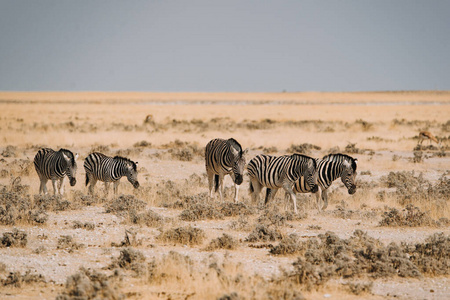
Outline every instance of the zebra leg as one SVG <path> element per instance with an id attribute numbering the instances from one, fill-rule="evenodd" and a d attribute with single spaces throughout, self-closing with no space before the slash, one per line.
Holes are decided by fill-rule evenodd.
<path id="1" fill-rule="evenodd" d="M 52 183 L 54 194 L 55 195 L 56 195 L 57 187 L 57 180 L 56 179 L 52 179 Z"/>
<path id="2" fill-rule="evenodd" d="M 58 180 L 58 186 L 59 194 L 62 195 L 64 194 L 64 184 L 63 186 L 64 176 L 62 179 Z"/>
<path id="3" fill-rule="evenodd" d="M 207 173 L 209 189 L 209 195 L 212 200 L 214 197 L 213 189 L 214 181 L 214 173 L 209 170 L 208 169 Z"/>
<path id="4" fill-rule="evenodd" d="M 321 194 L 323 202 L 324 203 L 322 209 L 325 210 L 327 208 L 328 204 L 327 193 L 327 189 L 325 189 L 321 191 L 322 195 Z"/>
<path id="5" fill-rule="evenodd" d="M 258 204 L 258 200 L 260 192 L 261 192 L 262 186 L 256 178 L 251 178 L 250 189 L 251 196 L 252 200 L 252 203 L 257 204 Z"/>
<path id="6" fill-rule="evenodd" d="M 224 188 L 224 175 L 219 175 L 219 193 L 221 202 L 223 202 Z"/>
<path id="7" fill-rule="evenodd" d="M 47 189 L 46 185 L 48 180 L 49 179 L 41 177 L 40 179 L 40 183 L 39 194 L 44 193 L 42 194 L 47 194 Z"/>
<path id="8" fill-rule="evenodd" d="M 234 200 L 236 204 L 238 201 L 238 195 L 239 189 L 239 185 L 235 184 L 234 183 L 235 191 L 235 195 Z"/>
<path id="9" fill-rule="evenodd" d="M 90 195 L 94 195 L 94 188 L 96 184 L 97 180 L 91 177 L 89 180 L 89 183 L 88 192 Z"/>
<path id="10" fill-rule="evenodd" d="M 116 180 L 118 181 L 114 182 L 113 188 L 114 190 L 114 195 L 116 196 L 118 192 L 118 187 L 120 183 L 120 180 Z"/>
<path id="11" fill-rule="evenodd" d="M 284 190 L 289 194 L 293 202 L 294 206 L 294 210 L 295 214 L 298 214 L 296 199 L 295 193 L 293 192 L 292 187 L 288 184 L 287 184 L 283 186 Z"/>
<path id="12" fill-rule="evenodd" d="M 105 182 L 105 195 L 107 198 L 109 193 L 109 189 L 110 183 L 109 182 Z"/>

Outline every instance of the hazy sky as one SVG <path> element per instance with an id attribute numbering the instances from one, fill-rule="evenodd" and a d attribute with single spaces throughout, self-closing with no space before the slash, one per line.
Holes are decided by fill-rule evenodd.
<path id="1" fill-rule="evenodd" d="M 450 1 L 277 1 L 134 1 L 0 0 L 0 90 L 35 91 L 235 91 L 249 92 L 310 91 L 450 90 Z"/>

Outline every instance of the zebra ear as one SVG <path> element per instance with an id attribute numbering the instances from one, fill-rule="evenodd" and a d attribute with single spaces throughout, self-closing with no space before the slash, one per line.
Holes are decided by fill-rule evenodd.
<path id="1" fill-rule="evenodd" d="M 79 156 L 79 154 L 77 152 L 75 155 L 75 161 Z"/>
<path id="2" fill-rule="evenodd" d="M 247 154 L 248 154 L 249 150 L 247 147 L 242 153 L 242 157 L 243 156 Z"/>
<path id="3" fill-rule="evenodd" d="M 65 160 L 68 161 L 70 160 L 68 156 L 66 154 L 62 153 Z"/>
<path id="4" fill-rule="evenodd" d="M 346 160 L 345 159 L 343 163 L 346 168 L 350 167 L 350 163 Z"/>
<path id="5" fill-rule="evenodd" d="M 354 160 L 355 165 L 356 164 L 358 163 L 358 159 L 356 157 Z"/>

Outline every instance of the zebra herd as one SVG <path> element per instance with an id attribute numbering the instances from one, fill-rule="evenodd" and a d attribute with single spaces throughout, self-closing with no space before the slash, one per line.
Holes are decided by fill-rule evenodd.
<path id="1" fill-rule="evenodd" d="M 249 190 L 253 203 L 257 203 L 262 187 L 266 188 L 265 204 L 275 197 L 277 192 L 281 187 L 286 191 L 286 197 L 290 197 L 293 203 L 295 212 L 297 214 L 296 193 L 315 193 L 319 211 L 328 207 L 327 190 L 335 179 L 341 178 L 349 194 L 354 194 L 356 190 L 355 180 L 357 165 L 357 159 L 344 154 L 330 154 L 320 159 L 298 154 L 275 156 L 260 154 L 255 157 L 246 165 L 246 157 L 248 149 L 243 150 L 240 144 L 234 139 L 213 139 L 205 147 L 205 163 L 208 180 L 210 197 L 214 198 L 214 192 L 218 192 L 222 202 L 224 191 L 223 179 L 226 175 L 230 175 L 234 184 L 234 201 L 238 202 L 238 192 L 244 178 L 244 171 L 246 167 L 250 181 Z M 84 162 L 84 168 L 86 172 L 86 184 L 89 194 L 93 194 L 96 182 L 101 181 L 105 183 L 105 190 L 107 195 L 111 181 L 114 185 L 114 194 L 117 194 L 120 180 L 125 175 L 134 188 L 139 188 L 137 162 L 120 156 L 110 157 L 96 151 L 88 155 Z M 59 193 L 64 194 L 63 181 L 66 175 L 69 179 L 71 187 L 76 184 L 77 159 L 78 155 L 66 149 L 61 149 L 57 151 L 48 148 L 44 148 L 39 150 L 34 159 L 35 168 L 40 180 L 40 186 L 39 193 L 47 193 L 46 182 L 52 180 L 54 194 Z M 322 198 L 323 205 L 319 204 Z"/>
<path id="2" fill-rule="evenodd" d="M 128 180 L 135 188 L 139 187 L 137 166 L 137 162 L 130 161 L 130 159 L 118 156 L 113 157 L 109 157 L 101 153 L 95 152 L 88 155 L 84 163 L 84 168 L 86 172 L 86 186 L 90 184 L 88 190 L 90 195 L 94 193 L 94 187 L 97 181 L 104 181 L 106 194 L 108 194 L 109 185 L 112 181 L 114 184 L 114 194 L 118 193 L 118 186 L 122 177 L 126 176 Z M 47 192 L 46 184 L 48 180 L 52 180 L 54 195 L 58 192 L 61 196 L 64 192 L 63 187 L 63 181 L 66 175 L 70 180 L 70 185 L 73 186 L 77 183 L 75 178 L 77 169 L 76 159 L 78 154 L 74 156 L 72 152 L 66 149 L 60 149 L 58 152 L 48 148 L 44 148 L 39 150 L 34 159 L 34 165 L 37 173 L 40 179 L 40 185 L 39 194 Z M 55 186 L 58 182 L 58 188 Z"/>

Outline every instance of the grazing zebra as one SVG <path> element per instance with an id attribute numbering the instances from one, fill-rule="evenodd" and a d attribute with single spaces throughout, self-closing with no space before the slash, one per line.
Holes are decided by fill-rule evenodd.
<path id="1" fill-rule="evenodd" d="M 48 194 L 46 184 L 49 179 L 52 180 L 54 195 L 56 195 L 57 188 L 60 195 L 64 195 L 64 190 L 63 181 L 66 175 L 69 178 L 71 187 L 76 184 L 76 175 L 77 167 L 76 160 L 78 157 L 78 153 L 74 156 L 72 152 L 66 149 L 61 149 L 58 151 L 48 148 L 43 148 L 38 151 L 34 158 L 34 165 L 37 173 L 40 179 L 40 183 L 39 194 Z M 57 182 L 59 186 L 55 186 Z"/>
<path id="2" fill-rule="evenodd" d="M 133 186 L 135 188 L 139 188 L 139 183 L 137 179 L 138 172 L 137 171 L 137 162 L 134 162 L 126 158 L 118 156 L 113 157 L 109 157 L 101 153 L 95 152 L 87 156 L 84 163 L 84 168 L 86 172 L 86 186 L 90 184 L 88 191 L 92 196 L 94 193 L 94 188 L 97 181 L 101 181 L 105 182 L 105 192 L 108 196 L 109 189 L 109 185 L 112 181 L 114 184 L 114 194 L 117 195 L 118 187 L 121 177 L 126 176 L 128 180 Z"/>
<path id="3" fill-rule="evenodd" d="M 263 186 L 267 188 L 265 204 L 271 199 L 274 198 L 279 188 L 282 188 L 290 195 L 294 205 L 294 210 L 297 215 L 296 196 L 292 189 L 294 184 L 301 176 L 305 177 L 312 191 L 317 191 L 316 162 L 313 158 L 298 154 L 280 156 L 258 155 L 249 162 L 248 167 L 248 173 L 250 177 L 250 191 L 254 204 L 256 201 Z"/>
<path id="4" fill-rule="evenodd" d="M 320 204 L 320 196 L 318 191 L 312 193 L 316 193 L 316 200 L 319 211 L 326 209 L 328 205 L 327 190 L 331 185 L 334 180 L 340 178 L 347 189 L 349 194 L 354 194 L 356 191 L 355 179 L 357 172 L 356 173 L 357 165 L 357 159 L 344 154 L 330 154 L 325 156 L 321 159 L 317 159 L 318 166 L 317 168 L 318 176 L 317 181 L 321 191 L 321 197 L 323 201 L 323 208 Z M 302 177 L 297 181 L 296 181 L 293 189 L 295 193 L 307 193 L 312 192 L 304 177 Z"/>
<path id="5" fill-rule="evenodd" d="M 248 148 L 243 151 L 241 145 L 235 140 L 235 139 L 231 138 L 227 140 L 221 139 L 213 139 L 206 145 L 205 152 L 205 158 L 206 170 L 208 178 L 210 197 L 213 198 L 213 182 L 215 187 L 215 192 L 219 192 L 221 201 L 223 201 L 223 195 L 224 189 L 223 182 L 225 175 L 230 175 L 234 183 L 235 191 L 234 201 L 238 202 L 238 194 L 239 186 L 243 181 L 243 175 L 246 163 L 245 155 L 248 153 Z"/>

